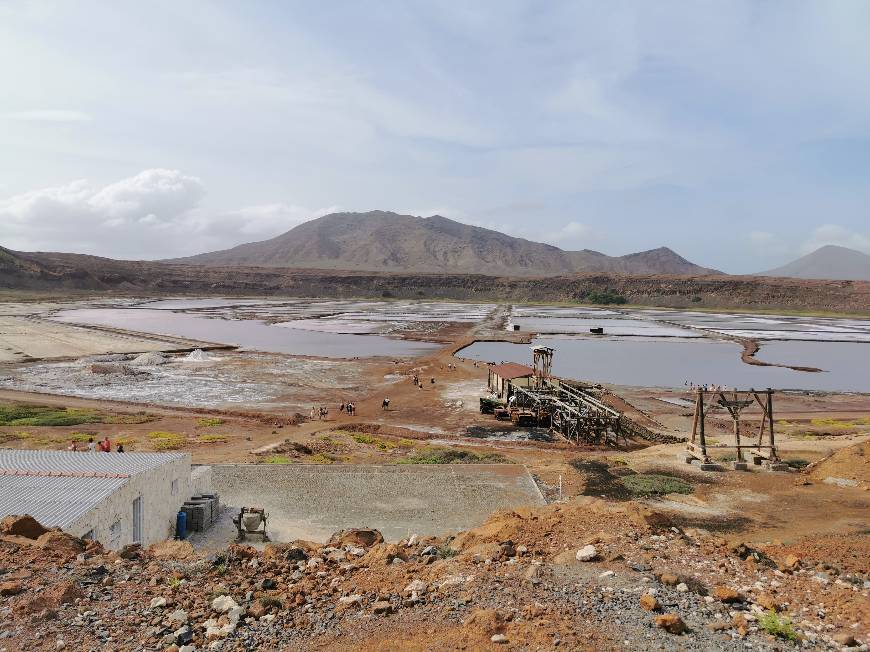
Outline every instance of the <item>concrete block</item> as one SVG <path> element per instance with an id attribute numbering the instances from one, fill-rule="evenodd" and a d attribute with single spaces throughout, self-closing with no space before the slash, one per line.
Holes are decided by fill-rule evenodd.
<path id="1" fill-rule="evenodd" d="M 742 471 L 748 471 L 748 464 L 744 461 L 733 461 L 732 466 L 733 470 Z"/>

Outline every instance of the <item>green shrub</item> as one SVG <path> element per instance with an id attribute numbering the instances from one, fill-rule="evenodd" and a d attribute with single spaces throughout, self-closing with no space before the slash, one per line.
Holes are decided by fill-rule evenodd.
<path id="1" fill-rule="evenodd" d="M 802 469 L 808 466 L 811 463 L 807 460 L 799 458 L 791 459 L 785 460 L 785 462 L 790 468 L 798 469 Z"/>
<path id="2" fill-rule="evenodd" d="M 692 486 L 683 480 L 670 476 L 655 474 L 637 474 L 620 478 L 620 482 L 633 494 L 637 496 L 648 496 L 669 494 L 673 493 L 684 494 L 690 494 L 693 490 Z"/>
<path id="3" fill-rule="evenodd" d="M 355 442 L 363 444 L 372 444 L 375 442 L 375 438 L 369 435 L 362 433 L 352 433 L 350 436 Z"/>
<path id="4" fill-rule="evenodd" d="M 196 423 L 197 427 L 213 427 L 222 425 L 226 422 L 221 418 L 213 417 L 215 418 L 199 418 Z"/>
<path id="5" fill-rule="evenodd" d="M 175 450 L 183 446 L 187 439 L 182 435 L 176 433 L 161 431 L 153 431 L 148 434 L 148 438 L 152 440 L 152 445 L 154 449 L 159 451 L 168 450 Z"/>
<path id="6" fill-rule="evenodd" d="M 602 305 L 621 305 L 626 303 L 627 301 L 626 297 L 620 295 L 614 290 L 609 288 L 602 291 L 592 291 L 587 293 L 583 298 L 590 303 Z"/>
<path id="7" fill-rule="evenodd" d="M 289 457 L 282 455 L 272 455 L 265 458 L 261 462 L 268 464 L 288 464 L 292 462 Z"/>
<path id="8" fill-rule="evenodd" d="M 87 423 L 102 423 L 102 416 L 92 410 L 67 408 L 59 408 L 47 406 L 13 405 L 0 406 L 0 426 L 69 426 Z"/>
<path id="9" fill-rule="evenodd" d="M 479 454 L 469 451 L 450 449 L 426 448 L 399 462 L 403 464 L 476 464 L 499 463 L 509 463 L 509 460 L 499 453 L 485 453 Z"/>
<path id="10" fill-rule="evenodd" d="M 796 641 L 799 637 L 793 626 L 791 620 L 785 617 L 781 617 L 773 611 L 770 611 L 758 618 L 759 627 L 767 633 L 771 635 L 791 641 Z"/>
<path id="11" fill-rule="evenodd" d="M 319 453 L 311 456 L 311 462 L 318 464 L 331 464 L 335 461 L 334 458 L 322 453 Z"/>

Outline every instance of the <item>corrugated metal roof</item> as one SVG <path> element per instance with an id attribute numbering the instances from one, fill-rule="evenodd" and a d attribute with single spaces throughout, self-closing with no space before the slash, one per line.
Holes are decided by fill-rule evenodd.
<path id="1" fill-rule="evenodd" d="M 116 453 L 33 450 L 0 449 L 0 469 L 7 471 L 22 471 L 65 476 L 84 476 L 96 474 L 106 476 L 115 475 L 130 476 L 151 470 L 169 462 L 185 457 L 185 453 Z"/>
<path id="2" fill-rule="evenodd" d="M 41 477 L 37 476 L 0 476 L 0 517 L 12 514 L 20 515 L 26 513 L 32 516 L 46 527 L 67 527 L 129 481 L 124 478 Z"/>
<path id="3" fill-rule="evenodd" d="M 498 376 L 504 379 L 508 380 L 516 378 L 531 376 L 534 372 L 532 368 L 521 364 L 510 362 L 490 365 L 490 369 Z"/>

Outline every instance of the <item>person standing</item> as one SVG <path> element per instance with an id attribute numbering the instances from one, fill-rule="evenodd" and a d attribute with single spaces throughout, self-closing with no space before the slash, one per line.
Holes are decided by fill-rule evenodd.
<path id="1" fill-rule="evenodd" d="M 125 452 L 124 447 L 125 446 L 121 443 L 120 442 L 117 446 L 116 451 L 118 453 L 123 453 Z"/>
<path id="2" fill-rule="evenodd" d="M 72 438 L 70 445 L 67 450 L 73 452 L 78 452 L 78 447 L 77 443 L 74 438 L 73 440 Z"/>
<path id="3" fill-rule="evenodd" d="M 96 452 L 97 448 L 97 446 L 95 442 L 94 441 L 93 437 L 89 437 L 87 445 L 87 451 L 90 452 Z"/>
<path id="4" fill-rule="evenodd" d="M 103 441 L 101 442 L 100 446 L 100 450 L 103 452 L 111 452 L 111 443 L 108 437 L 109 436 L 105 436 Z"/>

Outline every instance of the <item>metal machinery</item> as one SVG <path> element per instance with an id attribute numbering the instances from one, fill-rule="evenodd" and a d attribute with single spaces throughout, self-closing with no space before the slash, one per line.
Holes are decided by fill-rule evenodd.
<path id="1" fill-rule="evenodd" d="M 508 403 L 511 420 L 520 425 L 536 425 L 549 426 L 550 430 L 575 443 L 603 443 L 617 445 L 621 431 L 622 415 L 593 396 L 582 387 L 551 378 L 553 348 L 535 345 L 532 349 L 534 374 L 528 387 L 512 385 L 513 399 Z"/>
<path id="2" fill-rule="evenodd" d="M 267 525 L 268 515 L 263 508 L 249 507 L 242 507 L 237 517 L 232 519 L 238 530 L 237 541 L 244 541 L 247 535 L 257 535 L 262 536 L 263 541 L 269 541 L 267 530 Z"/>
<path id="3" fill-rule="evenodd" d="M 708 455 L 705 429 L 707 416 L 714 410 L 726 410 L 733 421 L 734 446 L 717 444 L 716 448 L 727 448 L 736 449 L 736 459 L 733 464 L 735 469 L 744 470 L 747 466 L 744 450 L 749 450 L 755 464 L 760 466 L 764 461 L 771 470 L 782 470 L 785 466 L 778 456 L 775 443 L 773 411 L 773 390 L 769 388 L 763 391 L 749 390 L 738 390 L 724 391 L 699 389 L 695 391 L 696 395 L 694 418 L 691 439 L 687 445 L 686 462 L 690 463 L 695 460 L 700 460 L 702 469 L 709 470 L 718 468 Z M 751 443 L 751 434 L 742 431 L 740 427 L 746 423 L 746 418 L 741 422 L 741 412 L 755 404 L 761 408 L 761 415 L 755 443 Z M 741 443 L 741 435 L 746 435 L 748 443 Z"/>

